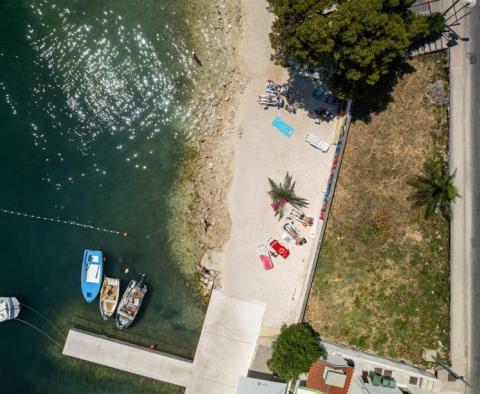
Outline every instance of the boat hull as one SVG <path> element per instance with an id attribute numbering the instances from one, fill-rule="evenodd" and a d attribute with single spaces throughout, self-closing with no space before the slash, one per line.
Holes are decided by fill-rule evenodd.
<path id="1" fill-rule="evenodd" d="M 119 301 L 120 284 L 120 280 L 112 278 L 106 277 L 105 276 L 102 286 L 100 294 L 100 309 L 102 317 L 106 320 L 113 315 Z"/>
<path id="2" fill-rule="evenodd" d="M 20 312 L 21 306 L 20 308 L 20 303 L 17 298 L 13 297 L 0 297 L 0 322 L 11 320 L 17 318 Z"/>
<path id="3" fill-rule="evenodd" d="M 93 301 L 96 298 L 100 291 L 102 281 L 101 280 L 103 276 L 103 254 L 101 251 L 85 250 L 82 264 L 81 281 L 81 288 L 84 299 L 89 303 Z"/>
<path id="4" fill-rule="evenodd" d="M 116 322 L 117 328 L 121 329 L 129 327 L 133 322 L 137 315 L 147 290 L 147 286 L 144 282 L 144 275 L 142 275 L 138 281 L 132 280 L 129 284 L 123 295 L 117 310 L 116 317 Z"/>

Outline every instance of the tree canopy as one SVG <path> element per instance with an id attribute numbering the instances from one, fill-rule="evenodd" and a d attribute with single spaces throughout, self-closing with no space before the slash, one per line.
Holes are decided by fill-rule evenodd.
<path id="1" fill-rule="evenodd" d="M 272 357 L 268 362 L 268 366 L 273 372 L 277 373 L 280 378 L 286 381 L 295 380 L 303 373 L 308 372 L 312 364 L 318 360 L 321 356 L 326 356 L 326 350 L 321 346 L 319 336 L 308 323 L 300 323 L 287 326 L 283 324 L 280 334 L 273 344 Z"/>
<path id="2" fill-rule="evenodd" d="M 361 96 L 384 77 L 390 74 L 395 64 L 414 40 L 427 36 L 430 32 L 428 18 L 417 15 L 408 10 L 413 0 L 321 0 L 269 0 L 276 18 L 270 37 L 274 52 L 274 61 L 285 66 L 291 58 L 305 66 L 325 66 L 332 72 L 331 87 L 338 96 Z M 333 11 L 323 14 L 326 9 L 334 5 Z"/>

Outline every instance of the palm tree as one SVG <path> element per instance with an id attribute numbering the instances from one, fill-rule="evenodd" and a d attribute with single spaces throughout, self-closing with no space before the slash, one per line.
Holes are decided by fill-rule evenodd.
<path id="1" fill-rule="evenodd" d="M 425 207 L 425 218 L 431 217 L 434 213 L 439 212 L 448 220 L 451 218 L 451 204 L 456 198 L 460 196 L 456 187 L 453 182 L 456 171 L 449 175 L 447 162 L 440 158 L 427 161 L 424 164 L 423 174 L 410 179 L 407 183 L 416 189 L 409 195 L 409 200 L 414 201 L 414 206 L 419 207 Z"/>
<path id="2" fill-rule="evenodd" d="M 272 206 L 275 211 L 275 215 L 279 215 L 279 219 L 283 218 L 284 213 L 283 208 L 287 202 L 293 206 L 297 208 L 303 208 L 308 206 L 308 200 L 304 198 L 297 196 L 294 191 L 295 183 L 290 175 L 287 171 L 283 183 L 276 183 L 270 177 L 268 180 L 271 189 L 268 193 L 272 200 Z"/>

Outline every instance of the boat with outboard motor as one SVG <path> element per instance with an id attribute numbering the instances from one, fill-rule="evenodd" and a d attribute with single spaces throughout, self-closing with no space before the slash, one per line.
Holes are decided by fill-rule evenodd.
<path id="1" fill-rule="evenodd" d="M 85 250 L 83 259 L 81 275 L 81 287 L 83 296 L 88 303 L 92 302 L 97 296 L 100 290 L 101 284 L 101 280 L 103 276 L 103 255 L 102 251 Z"/>
<path id="2" fill-rule="evenodd" d="M 147 291 L 147 286 L 144 282 L 145 274 L 140 274 L 139 279 L 130 281 L 128 286 L 124 293 L 117 310 L 116 317 L 116 322 L 117 328 L 122 329 L 130 326 L 136 317 L 145 295 Z"/>
<path id="3" fill-rule="evenodd" d="M 120 280 L 113 278 L 105 277 L 103 283 L 100 294 L 100 309 L 102 317 L 106 320 L 113 315 L 119 301 Z"/>
<path id="4" fill-rule="evenodd" d="M 20 310 L 20 303 L 17 298 L 13 297 L 0 297 L 0 322 L 14 319 L 18 317 Z"/>

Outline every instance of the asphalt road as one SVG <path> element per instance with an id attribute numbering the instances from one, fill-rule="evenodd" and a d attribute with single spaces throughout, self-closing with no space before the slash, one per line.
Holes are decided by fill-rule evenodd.
<path id="1" fill-rule="evenodd" d="M 471 322 L 469 339 L 467 370 L 466 380 L 470 383 L 470 393 L 480 393 L 480 5 L 478 1 L 476 6 L 472 8 L 469 18 L 467 36 L 469 40 L 467 45 L 466 70 L 470 78 L 470 89 L 466 99 L 470 101 L 470 122 L 466 123 L 467 131 L 471 137 L 470 153 L 471 160 L 467 171 L 471 173 L 472 197 L 472 235 L 470 240 L 471 244 L 471 255 L 466 257 L 471 259 Z"/>

